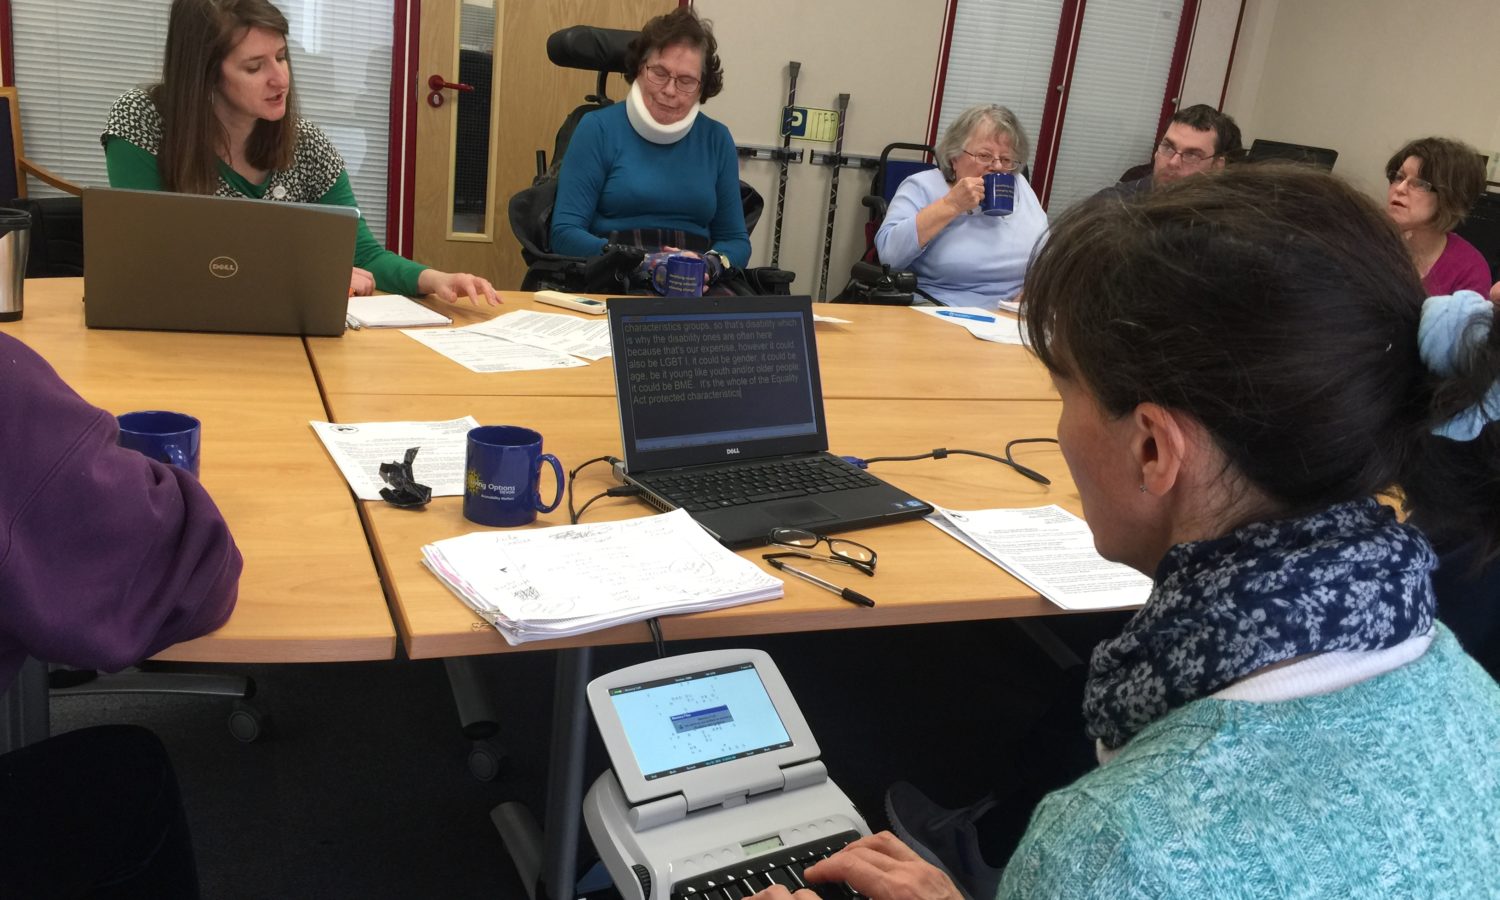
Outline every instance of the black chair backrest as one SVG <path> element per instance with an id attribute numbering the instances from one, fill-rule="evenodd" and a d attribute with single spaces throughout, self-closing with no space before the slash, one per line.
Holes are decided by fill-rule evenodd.
<path id="1" fill-rule="evenodd" d="M 605 107 L 615 102 L 607 96 L 606 88 L 608 73 L 626 73 L 625 60 L 629 44 L 639 32 L 579 25 L 559 30 L 548 36 L 546 47 L 549 60 L 557 66 L 598 72 L 595 93 L 586 97 L 586 103 L 575 108 L 562 123 L 556 134 L 551 162 L 538 175 L 538 180 L 549 177 L 555 178 L 560 170 L 562 160 L 572 136 L 581 118 L 588 113 Z"/>
<path id="2" fill-rule="evenodd" d="M 530 265 L 543 256 L 550 255 L 550 235 L 552 214 L 557 192 L 557 182 L 555 178 L 543 178 L 533 185 L 513 195 L 508 204 L 508 217 L 512 230 L 522 247 L 523 260 Z"/>
<path id="3" fill-rule="evenodd" d="M 0 97 L 0 203 L 19 197 L 21 193 L 18 180 L 17 153 L 13 132 L 9 126 L 13 114 L 8 97 Z"/>
<path id="4" fill-rule="evenodd" d="M 1492 282 L 1500 280 L 1500 194 L 1486 193 L 1478 198 L 1468 216 L 1455 228 L 1455 232 L 1475 246 L 1490 265 Z"/>
<path id="5" fill-rule="evenodd" d="M 747 235 L 752 234 L 755 226 L 763 211 L 765 205 L 762 196 L 752 187 L 744 181 L 739 182 L 741 203 L 743 208 L 745 224 Z"/>
<path id="6" fill-rule="evenodd" d="M 1253 163 L 1275 160 L 1288 161 L 1312 165 L 1327 171 L 1332 171 L 1339 153 L 1332 149 L 1260 139 L 1255 139 L 1245 155 L 1245 161 Z"/>

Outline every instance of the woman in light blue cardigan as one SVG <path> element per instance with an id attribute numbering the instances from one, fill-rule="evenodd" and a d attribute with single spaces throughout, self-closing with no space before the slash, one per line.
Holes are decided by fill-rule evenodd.
<path id="1" fill-rule="evenodd" d="M 1102 764 L 1042 801 L 998 884 L 1001 897 L 1500 897 L 1500 690 L 1434 618 L 1433 551 L 1424 535 L 1373 498 L 1399 485 L 1407 507 L 1464 503 L 1481 559 L 1500 557 L 1500 340 L 1491 303 L 1473 292 L 1425 299 L 1400 239 L 1369 201 L 1341 182 L 1316 172 L 1245 170 L 1186 180 L 1133 201 L 1093 200 L 1063 216 L 1028 276 L 1026 327 L 1063 400 L 1058 436 L 1101 554 L 1152 575 L 1156 586 L 1146 606 L 1092 655 L 1083 714 Z M 844 881 L 872 898 L 958 898 L 949 877 L 889 833 L 881 833 L 805 870 L 806 881 Z"/>

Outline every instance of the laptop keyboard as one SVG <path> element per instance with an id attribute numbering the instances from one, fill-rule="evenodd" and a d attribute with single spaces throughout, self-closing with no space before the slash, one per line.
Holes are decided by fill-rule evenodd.
<path id="1" fill-rule="evenodd" d="M 678 506 L 691 513 L 720 508 L 856 489 L 883 484 L 879 480 L 841 460 L 825 456 L 817 456 L 737 465 L 726 468 L 655 475 L 643 480 L 652 488 Z"/>
<path id="2" fill-rule="evenodd" d="M 782 884 L 792 893 L 801 888 L 811 889 L 824 900 L 853 900 L 862 896 L 843 883 L 805 883 L 802 876 L 804 870 L 862 836 L 851 830 L 791 848 L 780 850 L 759 858 L 740 862 L 722 869 L 675 883 L 671 891 L 672 900 L 743 900 L 775 884 Z"/>

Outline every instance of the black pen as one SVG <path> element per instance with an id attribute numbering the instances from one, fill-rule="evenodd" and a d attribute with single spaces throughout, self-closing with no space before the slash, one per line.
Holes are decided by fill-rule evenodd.
<path id="1" fill-rule="evenodd" d="M 766 560 L 777 570 L 787 572 L 826 589 L 855 604 L 866 607 L 875 607 L 875 602 L 870 598 L 849 588 L 843 588 L 807 572 L 792 567 L 780 559 L 771 558 Z"/>

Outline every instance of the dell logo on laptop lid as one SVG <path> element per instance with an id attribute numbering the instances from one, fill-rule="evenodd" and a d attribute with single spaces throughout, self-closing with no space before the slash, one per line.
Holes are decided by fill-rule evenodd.
<path id="1" fill-rule="evenodd" d="M 237 274 L 239 266 L 236 260 L 227 256 L 219 256 L 211 260 L 209 264 L 209 272 L 217 278 L 230 278 Z"/>

